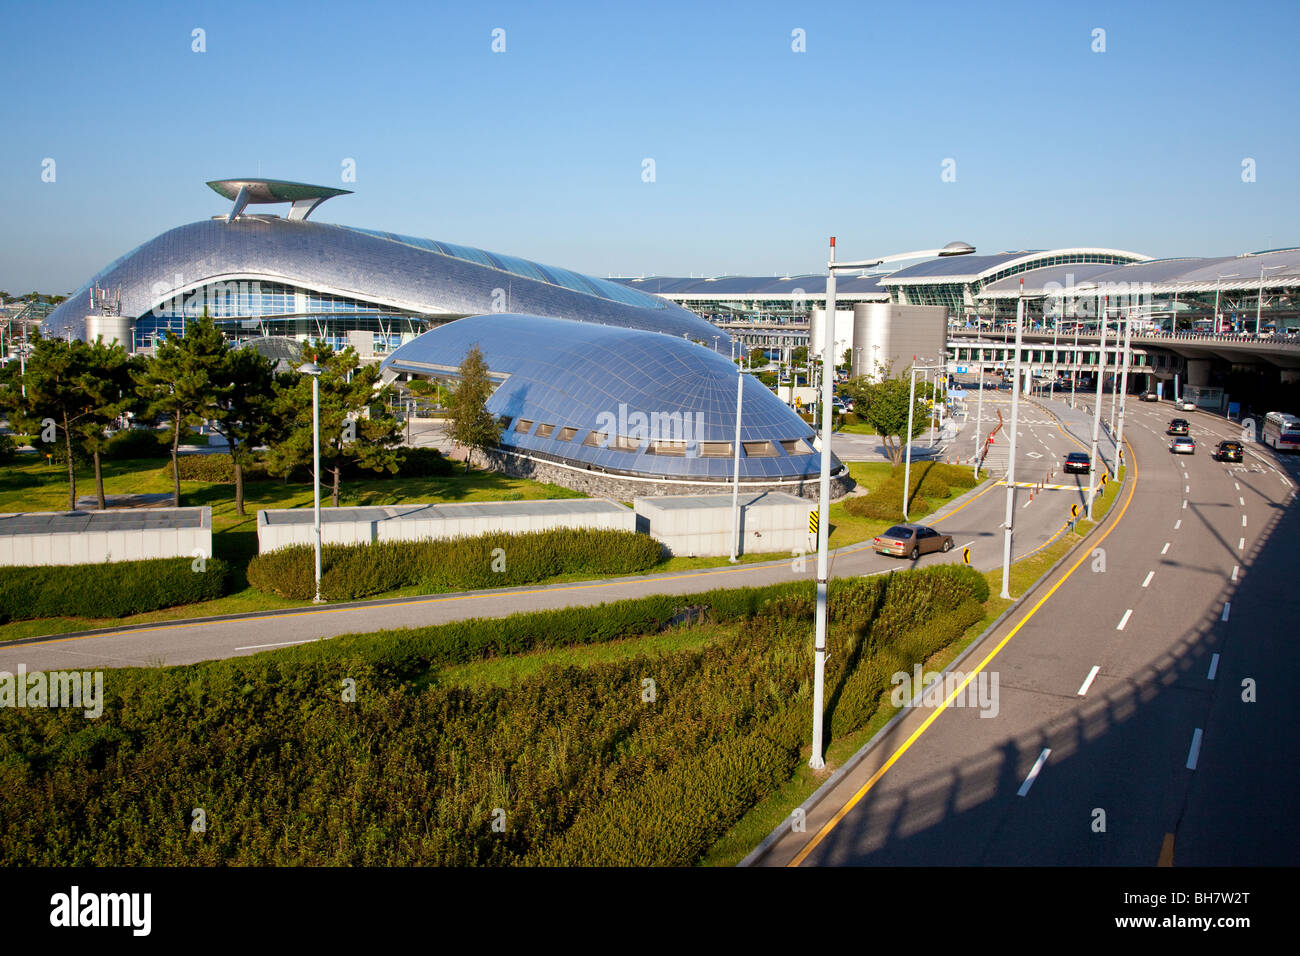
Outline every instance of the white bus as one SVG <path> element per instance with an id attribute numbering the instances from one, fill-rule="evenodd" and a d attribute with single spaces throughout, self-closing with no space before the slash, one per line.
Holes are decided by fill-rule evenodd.
<path id="1" fill-rule="evenodd" d="M 1262 437 L 1264 443 L 1277 450 L 1300 450 L 1300 417 L 1281 412 L 1270 412 L 1265 416 Z"/>

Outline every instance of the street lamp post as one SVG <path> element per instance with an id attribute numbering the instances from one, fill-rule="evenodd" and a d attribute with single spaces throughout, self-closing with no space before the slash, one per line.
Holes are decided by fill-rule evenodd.
<path id="1" fill-rule="evenodd" d="M 1008 466 L 1006 481 L 1006 506 L 1004 527 L 1003 568 L 1001 597 L 1010 599 L 1009 584 L 1010 564 L 1012 549 L 1014 514 L 1016 445 L 1017 441 L 1019 393 L 1021 388 L 1020 369 L 1023 319 L 1024 312 L 1023 283 L 1021 278 L 1016 310 L 1015 347 Z"/>
<path id="2" fill-rule="evenodd" d="M 313 442 L 314 528 L 315 592 L 313 603 L 318 604 L 323 602 L 321 595 L 321 516 L 320 493 L 319 404 L 319 377 L 322 369 L 313 362 L 309 362 L 299 368 L 300 373 L 312 376 Z"/>
<path id="3" fill-rule="evenodd" d="M 1095 408 L 1091 443 L 1089 477 L 1089 490 L 1087 504 L 1087 518 L 1092 521 L 1094 514 L 1094 504 L 1098 466 L 1097 457 L 1100 429 L 1102 397 L 1102 379 L 1101 370 L 1104 366 L 1106 325 L 1104 319 L 1100 324 L 1099 356 Z M 1101 297 L 1099 296 L 1097 305 L 1101 306 Z"/>
<path id="4" fill-rule="evenodd" d="M 977 397 L 977 424 L 975 434 L 974 477 L 978 480 L 979 474 L 980 457 L 982 434 L 982 415 L 984 359 L 984 351 L 982 347 L 978 349 L 978 381 L 979 393 Z M 977 331 L 977 343 L 979 335 Z"/>
<path id="5" fill-rule="evenodd" d="M 741 440 L 741 424 L 744 372 L 737 368 L 737 390 L 736 401 L 737 405 L 735 431 L 733 470 L 733 528 L 731 554 L 729 560 L 732 564 L 739 561 L 740 513 L 738 499 Z"/>
<path id="6" fill-rule="evenodd" d="M 1122 456 L 1125 415 L 1127 394 L 1127 382 L 1129 366 L 1131 362 L 1131 324 L 1132 316 L 1131 311 L 1126 315 L 1120 390 L 1118 425 L 1118 430 L 1116 436 L 1116 446 Z"/>
<path id="7" fill-rule="evenodd" d="M 815 636 L 812 750 L 809 765 L 812 769 L 821 769 L 825 766 L 823 754 L 824 683 L 828 590 L 828 547 L 831 444 L 831 412 L 834 357 L 834 335 L 836 272 L 868 268 L 890 261 L 936 255 L 944 257 L 974 253 L 974 247 L 964 243 L 950 243 L 942 249 L 902 254 L 857 262 L 835 263 L 835 237 L 831 237 L 826 290 L 820 419 L 821 423 L 821 469 L 819 483 L 817 585 Z M 811 321 L 809 358 L 811 363 Z"/>
<path id="8" fill-rule="evenodd" d="M 1261 328 L 1262 306 L 1262 301 L 1264 293 L 1264 278 L 1265 268 L 1261 263 L 1259 291 L 1257 301 L 1257 311 L 1255 331 L 1256 338 L 1260 335 Z M 1283 268 L 1282 264 L 1277 266 L 1267 267 L 1270 270 Z"/>

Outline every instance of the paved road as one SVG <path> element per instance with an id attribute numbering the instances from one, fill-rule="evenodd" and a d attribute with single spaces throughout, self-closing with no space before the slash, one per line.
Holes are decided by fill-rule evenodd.
<path id="1" fill-rule="evenodd" d="M 1127 433 L 1136 461 L 1137 482 L 1121 499 L 1094 551 L 1083 551 L 959 666 L 969 674 L 985 661 L 983 680 L 997 674 L 996 716 L 983 717 L 978 706 L 915 707 L 808 816 L 805 833 L 786 833 L 760 862 L 766 865 L 1156 865 L 1294 865 L 1300 861 L 1300 831 L 1290 824 L 1300 786 L 1300 745 L 1294 732 L 1299 667 L 1292 643 L 1298 601 L 1294 578 L 1300 515 L 1293 502 L 1297 465 L 1254 445 L 1243 465 L 1216 464 L 1208 455 L 1219 438 L 1240 437 L 1240 430 L 1218 418 L 1132 402 Z M 1190 419 L 1199 448 L 1192 457 L 1170 455 L 1163 427 L 1176 414 Z"/>
<path id="2" fill-rule="evenodd" d="M 168 623 L 47 638 L 0 646 L 0 669 L 14 672 L 20 663 L 29 670 L 173 664 L 250 654 L 343 634 L 388 628 L 425 626 L 470 617 L 493 617 L 533 610 L 592 604 L 656 593 L 687 594 L 722 587 L 756 586 L 815 576 L 815 553 L 796 568 L 793 559 L 696 571 L 537 587 L 441 595 L 239 616 L 224 619 Z M 969 545 L 972 564 L 984 570 L 1000 566 L 1006 489 L 988 481 L 926 521 L 953 535 L 956 547 L 950 555 L 927 554 L 919 563 L 960 560 L 961 550 Z M 1015 509 L 1014 556 L 1019 557 L 1037 549 L 1062 532 L 1071 503 L 1085 500 L 1086 481 L 1071 475 L 1054 490 L 1021 494 Z M 879 556 L 861 544 L 833 552 L 831 574 L 836 577 L 877 573 L 908 566 L 910 562 Z M 1046 447 L 1055 458 L 1080 446 L 1061 426 L 1044 424 L 1036 427 Z M 1023 458 L 1024 468 L 1039 467 L 1037 459 Z M 1046 423 L 1051 417 L 1041 410 L 1035 413 Z"/>

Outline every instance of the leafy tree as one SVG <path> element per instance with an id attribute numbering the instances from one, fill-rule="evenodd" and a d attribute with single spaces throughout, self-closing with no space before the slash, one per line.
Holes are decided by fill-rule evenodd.
<path id="1" fill-rule="evenodd" d="M 792 353 L 792 364 L 796 366 L 806 366 L 808 359 L 808 346 L 799 346 L 794 349 Z"/>
<path id="2" fill-rule="evenodd" d="M 320 450 L 322 470 L 332 476 L 332 507 L 339 507 L 343 469 L 350 466 L 396 474 L 402 458 L 396 447 L 402 439 L 402 424 L 385 410 L 392 388 L 378 385 L 380 374 L 378 365 L 361 365 L 356 351 L 350 347 L 338 352 L 321 340 L 310 349 L 321 372 L 319 379 Z M 312 462 L 313 440 L 312 376 L 296 373 L 278 378 L 272 413 L 282 419 L 286 429 L 284 438 L 272 446 L 269 461 L 272 472 L 286 475 L 295 467 Z"/>
<path id="3" fill-rule="evenodd" d="M 468 449 L 484 449 L 495 446 L 501 435 L 501 423 L 486 409 L 486 403 L 494 388 L 489 378 L 487 365 L 476 342 L 468 350 L 459 368 L 459 380 L 452 393 L 449 407 L 452 424 L 452 438 L 458 444 Z M 470 456 L 467 452 L 465 463 L 466 473 L 470 465 Z"/>
<path id="4" fill-rule="evenodd" d="M 173 507 L 180 507 L 180 483 L 177 459 L 182 430 L 203 421 L 203 412 L 214 404 L 226 400 L 234 386 L 220 382 L 228 346 L 220 332 L 216 330 L 205 308 L 201 318 L 187 326 L 183 335 L 178 337 L 169 336 L 135 377 L 137 394 L 144 400 L 145 414 L 151 417 L 165 416 L 171 420 L 171 456 L 173 476 Z"/>
<path id="5" fill-rule="evenodd" d="M 909 414 L 910 365 L 901 378 L 891 377 L 890 366 L 877 362 L 874 375 L 855 378 L 846 383 L 842 389 L 854 400 L 855 413 L 860 420 L 869 424 L 880 437 L 893 464 L 897 465 L 902 461 Z M 929 421 L 929 410 L 924 401 L 925 383 L 917 382 L 917 400 L 913 410 L 912 438 L 924 431 Z"/>
<path id="6" fill-rule="evenodd" d="M 129 411 L 139 407 L 140 399 L 135 390 L 132 372 L 142 369 L 143 362 L 133 362 L 119 343 L 108 345 L 99 340 L 85 346 L 81 354 L 83 365 L 77 383 L 87 401 L 88 409 L 73 429 L 81 448 L 92 456 L 98 506 L 102 511 L 106 506 L 102 472 L 102 455 L 109 441 L 107 429 Z"/>
<path id="7" fill-rule="evenodd" d="M 273 444 L 283 437 L 286 430 L 283 408 L 276 408 L 277 394 L 273 360 L 265 358 L 252 349 L 227 349 L 214 381 L 219 386 L 205 412 L 215 429 L 227 442 L 234 468 L 236 514 L 245 517 L 243 470 L 246 463 L 250 463 L 254 448 L 262 444 Z"/>
<path id="8" fill-rule="evenodd" d="M 68 511 L 76 510 L 75 460 L 79 451 L 78 428 L 92 411 L 93 400 L 85 394 L 84 381 L 89 368 L 89 348 L 84 342 L 37 338 L 34 350 L 28 358 L 22 382 L 26 389 L 26 397 L 12 389 L 6 390 L 3 400 L 11 418 L 40 441 L 62 441 L 67 468 L 69 495 Z"/>
<path id="9" fill-rule="evenodd" d="M 760 365 L 766 365 L 768 361 L 766 354 L 762 348 L 756 347 L 750 350 L 749 355 L 749 362 L 751 366 Z"/>

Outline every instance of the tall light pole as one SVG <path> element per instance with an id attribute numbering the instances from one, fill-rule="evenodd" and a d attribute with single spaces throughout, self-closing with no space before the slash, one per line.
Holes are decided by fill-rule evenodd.
<path id="1" fill-rule="evenodd" d="M 1121 377 L 1118 429 L 1116 438 L 1117 448 L 1122 453 L 1127 391 L 1127 382 L 1129 366 L 1131 362 L 1131 322 L 1132 316 L 1131 311 L 1126 315 L 1123 354 L 1123 363 Z"/>
<path id="2" fill-rule="evenodd" d="M 737 368 L 737 376 L 736 417 L 733 468 L 733 528 L 731 553 L 729 561 L 735 564 L 739 559 L 740 513 L 738 500 L 741 445 L 741 423 L 744 375 L 743 370 Z"/>
<path id="3" fill-rule="evenodd" d="M 835 237 L 831 237 L 826 291 L 822 369 L 821 420 L 822 425 L 821 470 L 819 484 L 817 586 L 815 637 L 812 748 L 809 766 L 814 769 L 823 769 L 824 673 L 827 626 L 829 501 L 831 450 L 831 413 L 834 358 L 834 337 L 836 272 L 868 268 L 890 261 L 936 255 L 944 257 L 974 253 L 974 247 L 965 243 L 953 242 L 941 249 L 895 255 L 857 262 L 835 263 Z M 810 319 L 810 362 L 811 358 L 811 323 Z"/>
<path id="4" fill-rule="evenodd" d="M 1006 479 L 1006 506 L 1004 528 L 1003 565 L 1001 598 L 1010 598 L 1009 579 L 1013 534 L 1015 488 L 1015 469 L 1018 423 L 1019 394 L 1021 387 L 1020 369 L 1023 319 L 1024 312 L 1023 277 L 1020 281 L 1020 293 L 1016 308 L 1015 345 L 1008 467 Z"/>
<path id="5" fill-rule="evenodd" d="M 319 378 L 322 370 L 313 361 L 299 367 L 299 373 L 312 376 L 313 442 L 314 528 L 315 582 L 315 594 L 312 603 L 324 603 L 321 594 L 321 517 L 320 494 L 319 405 Z"/>
<path id="6" fill-rule="evenodd" d="M 1261 263 L 1260 276 L 1259 292 L 1257 300 L 1257 311 L 1255 333 L 1257 337 L 1260 335 L 1261 328 L 1262 302 L 1264 291 L 1264 278 L 1265 268 Z M 1270 270 L 1283 268 L 1282 264 L 1277 266 L 1267 267 Z"/>
<path id="7" fill-rule="evenodd" d="M 1101 370 L 1104 366 L 1105 342 L 1105 322 L 1100 323 L 1099 357 L 1094 418 L 1091 442 L 1089 477 L 1089 488 L 1087 504 L 1087 516 L 1090 521 L 1094 516 L 1094 504 L 1098 465 L 1097 456 L 1100 430 L 1102 395 L 1102 379 Z M 1099 312 L 1102 298 L 1098 296 Z"/>
<path id="8" fill-rule="evenodd" d="M 984 351 L 981 346 L 978 350 L 978 381 L 979 393 L 977 397 L 977 424 L 975 433 L 974 477 L 978 480 L 982 433 L 982 414 L 984 359 Z M 977 330 L 977 343 L 979 339 L 979 334 Z"/>

